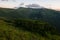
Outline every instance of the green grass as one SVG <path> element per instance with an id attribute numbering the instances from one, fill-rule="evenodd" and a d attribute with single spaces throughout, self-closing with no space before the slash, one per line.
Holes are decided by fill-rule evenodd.
<path id="1" fill-rule="evenodd" d="M 60 36 L 56 35 L 52 35 L 47 33 L 48 37 L 44 37 L 37 33 L 34 33 L 30 31 L 22 29 L 22 28 L 15 27 L 11 25 L 8 25 L 8 23 L 3 21 L 4 20 L 0 20 L 0 40 L 60 40 Z"/>
<path id="2" fill-rule="evenodd" d="M 21 29 L 16 28 L 10 25 L 7 25 L 7 23 L 3 21 L 0 21 L 0 40 L 35 40 L 33 39 L 37 40 L 41 39 L 37 36 L 39 35 L 36 35 L 30 32 L 26 31 L 25 31 Z M 41 38 L 42 38 L 42 37 L 41 36 Z"/>

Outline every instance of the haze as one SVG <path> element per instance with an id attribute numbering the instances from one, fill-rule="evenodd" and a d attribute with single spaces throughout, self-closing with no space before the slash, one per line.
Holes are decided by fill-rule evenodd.
<path id="1" fill-rule="evenodd" d="M 46 8 L 56 9 L 60 10 L 60 0 L 11 0 L 5 1 L 7 0 L 2 1 L 0 0 L 0 7 L 8 8 L 12 8 L 22 6 L 19 4 L 24 3 L 23 7 L 24 6 L 30 4 L 37 4 Z"/>

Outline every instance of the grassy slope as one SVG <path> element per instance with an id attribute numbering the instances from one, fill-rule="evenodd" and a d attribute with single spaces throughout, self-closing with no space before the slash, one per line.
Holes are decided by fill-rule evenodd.
<path id="1" fill-rule="evenodd" d="M 38 37 L 40 36 L 36 34 L 36 35 L 30 32 L 22 30 L 23 29 L 18 29 L 14 27 L 10 26 L 12 25 L 7 25 L 7 23 L 2 21 L 1 19 L 0 21 L 0 40 L 34 40 L 35 39 L 36 40 L 43 39 L 43 37 Z"/>
<path id="2" fill-rule="evenodd" d="M 3 20 L 0 20 L 0 40 L 60 40 L 60 36 L 57 35 L 52 35 L 50 33 L 47 33 L 48 37 L 45 37 L 41 35 L 36 32 L 36 33 L 33 33 L 31 31 L 28 31 L 28 30 L 24 30 L 22 28 L 19 28 L 17 27 L 16 29 L 15 26 L 12 26 L 12 25 L 8 25 L 8 23 L 5 22 Z M 15 10 L 11 9 L 0 8 L 0 17 L 10 18 L 9 19 L 12 18 L 13 19 L 13 18 L 20 18 L 21 17 L 21 18 L 27 18 L 28 17 L 29 18 L 29 17 L 32 17 L 34 20 L 35 16 L 33 18 L 32 15 L 31 15 L 32 13 L 34 13 L 33 15 L 35 14 L 37 18 L 38 17 L 39 18 L 40 17 L 40 14 L 38 13 L 38 10 L 36 11 L 36 10 L 31 11 L 30 9 L 25 9 L 23 8 L 23 9 L 20 9 L 15 12 Z M 50 11 L 47 12 L 47 14 L 45 14 L 46 17 L 48 15 L 48 19 L 49 17 L 52 17 L 52 18 L 55 17 L 55 15 L 58 16 L 57 18 L 59 18 L 57 20 L 59 19 L 60 16 L 57 15 L 60 15 L 59 13 L 54 12 L 54 14 L 50 13 Z M 35 13 L 38 13 L 37 15 Z M 46 12 L 46 10 L 44 10 Z M 49 12 L 50 14 L 48 14 Z M 53 11 L 53 10 L 50 10 Z M 38 16 L 39 15 L 39 17 Z M 51 22 L 53 22 L 51 21 Z M 27 12 L 28 11 L 28 12 Z M 17 14 L 16 13 L 17 13 Z M 29 13 L 29 14 L 28 14 Z M 30 13 L 31 13 L 31 14 Z M 43 13 L 44 14 L 44 13 Z M 56 13 L 56 14 L 55 13 Z M 55 15 L 54 14 L 55 14 Z M 24 16 L 23 16 L 24 15 Z M 28 16 L 27 16 L 28 15 Z M 30 15 L 30 16 L 29 15 Z M 22 17 L 23 16 L 23 17 Z M 29 17 L 28 16 L 29 16 Z M 44 17 L 45 18 L 45 17 Z M 51 19 L 50 19 L 51 20 Z M 54 19 L 55 20 L 55 19 Z M 59 21 L 58 21 L 59 22 Z"/>
<path id="3" fill-rule="evenodd" d="M 48 36 L 49 37 L 44 37 L 40 35 L 37 33 L 36 34 L 28 31 L 26 30 L 24 30 L 21 28 L 16 27 L 18 28 L 13 27 L 15 26 L 9 25 L 5 22 L 2 20 L 0 20 L 0 40 L 60 40 L 60 36 L 56 35 L 47 34 Z"/>

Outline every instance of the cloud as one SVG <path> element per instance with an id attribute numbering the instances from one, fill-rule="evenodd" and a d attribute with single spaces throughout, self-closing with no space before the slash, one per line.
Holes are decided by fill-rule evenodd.
<path id="1" fill-rule="evenodd" d="M 14 1 L 15 2 L 17 0 L 0 0 L 3 1 Z"/>
<path id="2" fill-rule="evenodd" d="M 22 5 L 24 5 L 24 3 L 19 4 Z"/>
<path id="3" fill-rule="evenodd" d="M 25 5 L 25 7 L 32 8 L 40 8 L 40 5 L 36 4 L 27 4 L 29 5 Z"/>

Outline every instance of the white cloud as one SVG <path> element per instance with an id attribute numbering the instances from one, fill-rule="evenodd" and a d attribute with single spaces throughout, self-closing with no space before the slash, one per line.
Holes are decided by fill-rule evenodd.
<path id="1" fill-rule="evenodd" d="M 37 4 L 44 7 L 49 8 L 56 9 L 60 7 L 59 3 L 60 5 L 60 0 L 16 0 L 16 2 L 15 2 L 11 0 L 7 1 L 9 2 L 3 1 L 3 2 L 0 0 L 0 7 L 11 8 L 17 7 L 21 6 L 20 3 L 24 3 L 23 7 L 24 6 L 25 8 L 25 5 L 33 4 Z"/>
<path id="2" fill-rule="evenodd" d="M 25 7 L 30 8 L 41 8 L 41 6 L 37 4 L 27 4 L 29 5 L 25 5 Z"/>

